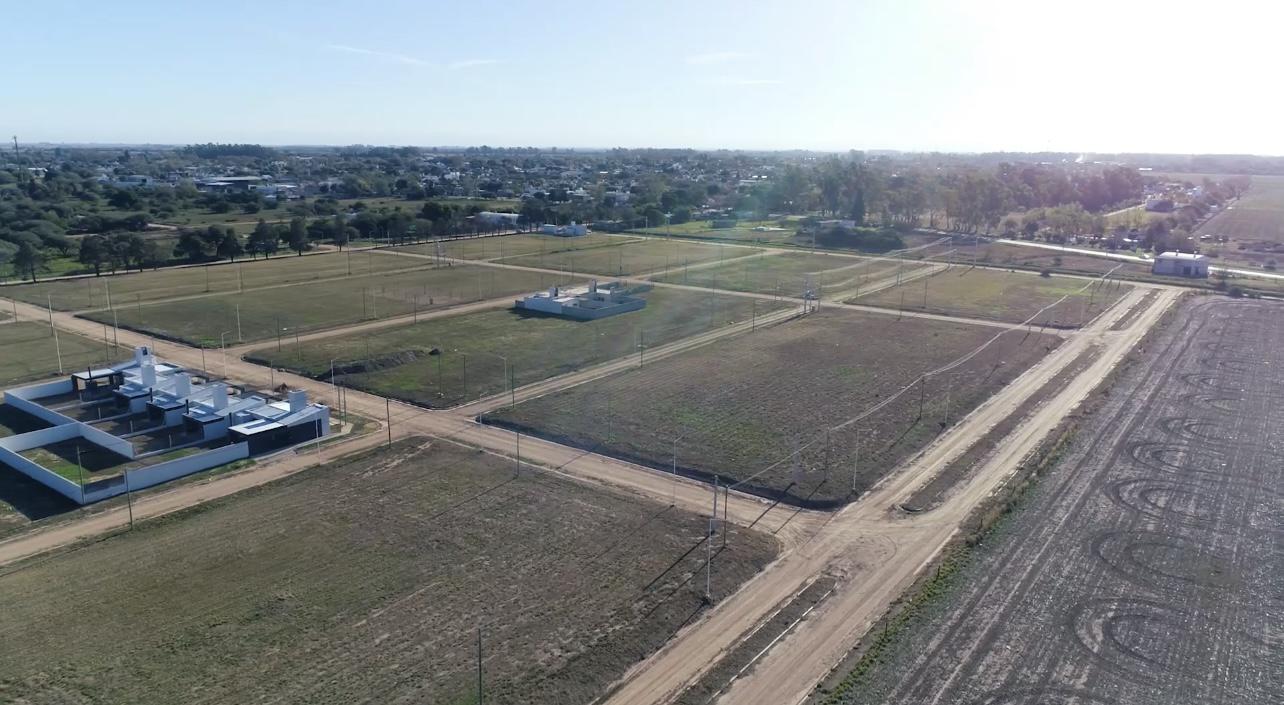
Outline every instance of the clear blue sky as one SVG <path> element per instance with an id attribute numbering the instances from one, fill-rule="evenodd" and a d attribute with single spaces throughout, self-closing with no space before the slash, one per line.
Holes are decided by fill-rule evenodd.
<path id="1" fill-rule="evenodd" d="M 344 2 L 190 2 L 40 0 L 7 4 L 0 19 L 0 130 L 28 142 L 222 142 L 612 147 L 1009 150 L 1228 152 L 1284 154 L 1278 50 L 1281 13 L 1273 3 L 1092 0 L 1070 3 L 1038 0 L 720 1 L 469 2 L 426 0 L 348 0 Z"/>

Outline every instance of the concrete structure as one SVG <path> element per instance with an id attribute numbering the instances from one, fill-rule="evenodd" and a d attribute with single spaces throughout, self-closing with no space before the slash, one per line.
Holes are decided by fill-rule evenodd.
<path id="1" fill-rule="evenodd" d="M 588 235 L 588 226 L 584 224 L 580 224 L 573 221 L 568 225 L 559 226 L 554 224 L 542 224 L 540 233 L 563 237 L 574 237 Z"/>
<path id="2" fill-rule="evenodd" d="M 197 381 L 191 372 L 156 359 L 148 347 L 138 347 L 132 359 L 102 368 L 77 371 L 62 379 L 5 391 L 4 403 L 49 425 L 43 429 L 0 439 L 0 462 L 82 505 L 136 489 L 140 489 L 254 455 L 281 449 L 329 434 L 329 407 L 308 403 L 304 391 L 290 391 L 286 400 L 273 400 L 257 395 L 232 394 L 224 382 Z M 64 450 L 70 442 L 76 453 L 51 469 L 40 464 L 56 444 Z M 96 474 L 84 469 L 80 450 L 111 461 Z M 66 466 L 74 463 L 76 481 L 67 476 Z"/>
<path id="3" fill-rule="evenodd" d="M 515 227 L 521 215 L 515 213 L 495 212 L 483 211 L 476 214 L 473 218 L 475 223 L 491 227 Z"/>
<path id="4" fill-rule="evenodd" d="M 1165 252 L 1156 257 L 1152 266 L 1152 273 L 1159 275 L 1178 276 L 1192 278 L 1207 278 L 1209 274 L 1209 261 L 1206 256 L 1197 254 L 1174 252 Z"/>
<path id="5" fill-rule="evenodd" d="M 600 286 L 594 281 L 586 287 L 563 288 L 554 286 L 547 291 L 534 293 L 515 302 L 515 308 L 519 310 L 558 316 L 580 320 L 593 320 L 641 309 L 647 305 L 645 299 L 630 295 L 617 281 Z"/>

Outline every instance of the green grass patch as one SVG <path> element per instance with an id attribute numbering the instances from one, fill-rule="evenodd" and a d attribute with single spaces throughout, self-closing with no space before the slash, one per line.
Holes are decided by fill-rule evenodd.
<path id="1" fill-rule="evenodd" d="M 505 362 L 496 355 L 507 356 L 518 387 L 622 356 L 638 355 L 640 345 L 655 347 L 695 335 L 780 308 L 777 304 L 738 297 L 668 289 L 656 289 L 643 293 L 649 304 L 642 310 L 592 321 L 576 321 L 557 317 L 523 315 L 508 309 L 437 318 L 411 325 L 316 340 L 298 348 L 287 343 L 279 352 L 273 345 L 252 352 L 249 358 L 319 378 L 327 378 L 334 359 L 340 383 L 427 406 L 450 406 L 506 390 Z"/>

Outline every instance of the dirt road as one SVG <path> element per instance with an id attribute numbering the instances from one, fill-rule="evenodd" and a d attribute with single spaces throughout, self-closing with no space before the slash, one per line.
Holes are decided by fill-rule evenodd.
<path id="1" fill-rule="evenodd" d="M 738 644 L 764 617 L 766 612 L 796 591 L 809 576 L 826 573 L 840 578 L 838 589 L 803 622 L 762 657 L 756 667 L 725 691 L 721 703 L 777 705 L 799 702 L 839 660 L 955 532 L 960 521 L 1013 471 L 1019 461 L 1080 401 L 1174 301 L 1178 294 L 1165 290 L 1124 331 L 1112 332 L 1110 326 L 1143 298 L 1143 292 L 1134 290 L 1103 316 L 981 406 L 939 440 L 856 503 L 837 513 L 816 536 L 765 571 L 646 661 L 633 668 L 606 702 L 615 705 L 651 705 L 671 700 Z M 893 507 L 1063 369 L 1094 341 L 1102 346 L 1102 353 L 1091 366 L 1002 443 L 964 486 L 934 511 L 911 517 L 898 514 Z"/>

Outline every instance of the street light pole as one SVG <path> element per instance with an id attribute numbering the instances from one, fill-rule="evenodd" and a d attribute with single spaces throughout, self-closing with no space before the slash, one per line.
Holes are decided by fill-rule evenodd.
<path id="1" fill-rule="evenodd" d="M 222 360 L 224 379 L 228 378 L 225 336 L 230 335 L 233 331 L 229 331 L 220 332 L 220 344 L 222 355 Z"/>

